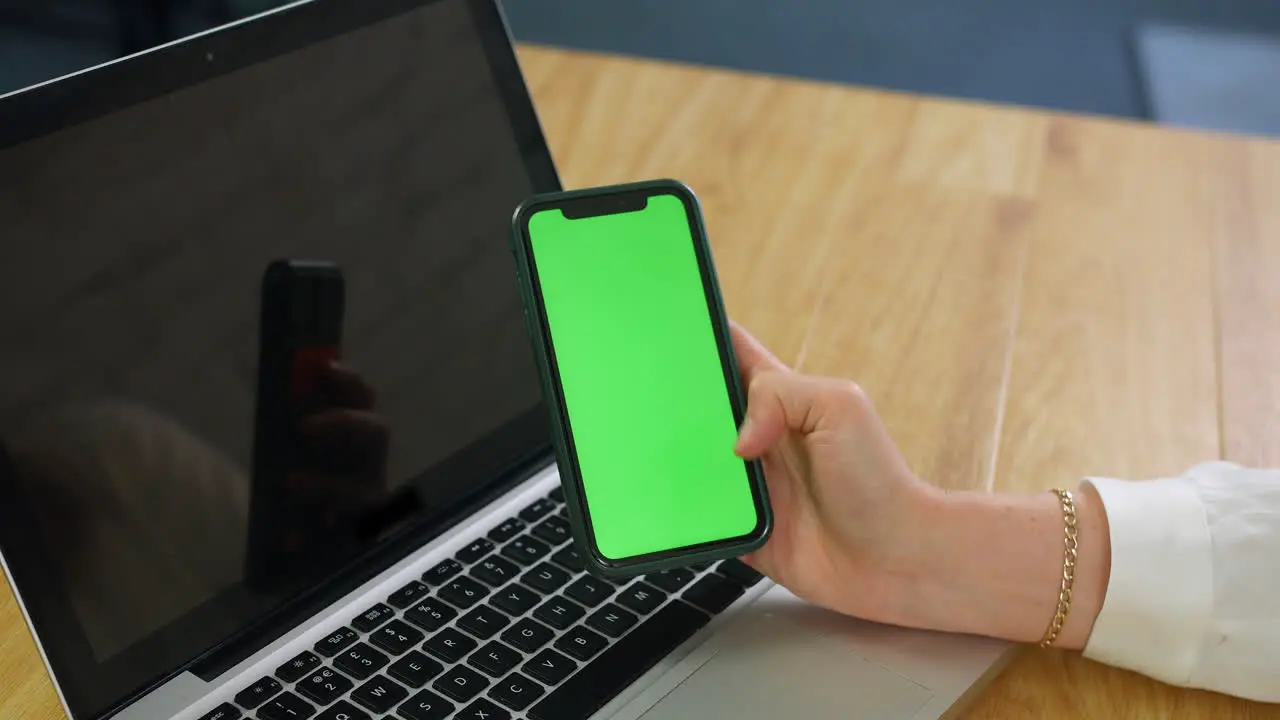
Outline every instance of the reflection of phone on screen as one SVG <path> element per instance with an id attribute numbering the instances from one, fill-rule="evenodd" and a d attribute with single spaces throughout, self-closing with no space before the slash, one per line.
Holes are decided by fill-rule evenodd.
<path id="1" fill-rule="evenodd" d="M 302 569 L 306 556 L 316 553 L 320 541 L 334 529 L 324 527 L 332 509 L 291 487 L 290 478 L 306 468 L 307 460 L 297 433 L 300 420 L 324 405 L 317 385 L 331 362 L 340 359 L 346 288 L 340 268 L 330 262 L 278 260 L 266 267 L 261 285 L 257 403 L 254 444 L 254 465 L 250 517 L 248 569 L 251 577 L 264 581 L 283 575 L 285 569 Z"/>
<path id="2" fill-rule="evenodd" d="M 683 185 L 670 180 L 540 196 L 522 205 L 515 215 L 513 241 L 533 341 L 552 418 L 559 468 L 579 542 L 593 570 L 604 575 L 622 576 L 744 554 L 764 544 L 772 523 L 761 468 L 737 457 L 733 451 L 745 404 L 729 330 L 696 197 Z"/>

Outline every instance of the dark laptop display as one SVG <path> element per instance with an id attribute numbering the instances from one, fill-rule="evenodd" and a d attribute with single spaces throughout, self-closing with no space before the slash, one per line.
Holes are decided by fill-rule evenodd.
<path id="1" fill-rule="evenodd" d="M 284 612 L 312 611 L 461 516 L 549 448 L 505 230 L 513 207 L 531 192 L 556 189 L 555 174 L 524 93 L 500 18 L 490 2 L 459 0 L 317 0 L 0 100 L 0 497 L 0 546 L 74 713 L 99 714 L 199 658 L 215 666 L 230 637 L 265 640 Z"/>

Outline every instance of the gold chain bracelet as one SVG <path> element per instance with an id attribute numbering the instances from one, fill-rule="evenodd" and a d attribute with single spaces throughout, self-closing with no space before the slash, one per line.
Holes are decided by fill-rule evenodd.
<path id="1" fill-rule="evenodd" d="M 1048 648 L 1056 641 L 1065 623 L 1071 607 L 1075 568 L 1078 556 L 1077 523 L 1076 512 L 1073 493 L 1063 489 L 1055 489 L 1051 491 L 1059 498 L 1062 508 L 1065 522 L 1064 535 L 1064 562 L 1059 595 L 1054 615 L 1044 637 L 1039 644 L 1041 648 Z"/>

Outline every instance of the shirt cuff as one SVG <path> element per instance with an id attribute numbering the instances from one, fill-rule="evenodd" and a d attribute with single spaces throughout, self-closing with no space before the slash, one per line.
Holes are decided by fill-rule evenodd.
<path id="1" fill-rule="evenodd" d="M 1213 577 L 1211 537 L 1204 507 L 1194 487 L 1187 479 L 1175 478 L 1134 482 L 1103 478 L 1086 478 L 1101 499 L 1109 525 L 1111 552 L 1110 577 L 1104 601 L 1083 654 L 1105 664 L 1126 668 L 1172 684 L 1187 684 L 1195 668 L 1213 609 Z"/>

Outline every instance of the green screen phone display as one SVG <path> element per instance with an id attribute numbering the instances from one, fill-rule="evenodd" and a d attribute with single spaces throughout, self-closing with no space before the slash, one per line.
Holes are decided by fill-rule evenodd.
<path id="1" fill-rule="evenodd" d="M 611 561 L 738 538 L 756 531 L 760 520 L 746 464 L 733 452 L 738 427 L 686 202 L 674 194 L 654 194 L 640 210 L 570 219 L 561 208 L 536 210 L 526 222 L 529 249 L 587 511 L 597 551 Z"/>

